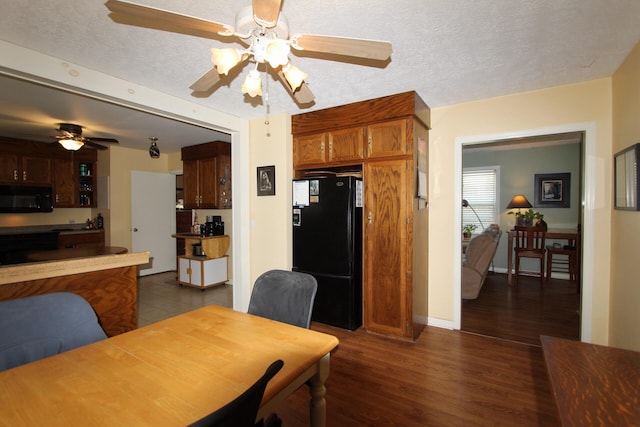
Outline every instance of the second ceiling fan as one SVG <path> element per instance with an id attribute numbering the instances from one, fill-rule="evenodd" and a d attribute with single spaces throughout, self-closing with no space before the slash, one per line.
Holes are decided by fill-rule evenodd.
<path id="1" fill-rule="evenodd" d="M 312 103 L 315 97 L 305 82 L 307 75 L 292 64 L 289 57 L 290 49 L 384 61 L 388 60 L 392 52 L 391 42 L 373 40 L 316 35 L 294 35 L 289 37 L 288 23 L 280 11 L 282 0 L 253 0 L 252 6 L 243 7 L 237 15 L 235 27 L 208 20 L 141 5 L 122 0 L 109 0 L 104 4 L 111 12 L 109 16 L 114 22 L 214 39 L 231 37 L 248 47 L 244 49 L 227 48 L 223 49 L 212 48 L 212 60 L 214 66 L 189 87 L 195 92 L 209 92 L 223 75 L 227 75 L 231 69 L 248 60 L 255 63 L 255 68 L 250 71 L 242 87 L 243 92 L 253 96 L 261 96 L 261 81 L 258 69 L 258 64 L 268 64 L 275 72 L 280 80 L 298 104 L 302 105 Z"/>

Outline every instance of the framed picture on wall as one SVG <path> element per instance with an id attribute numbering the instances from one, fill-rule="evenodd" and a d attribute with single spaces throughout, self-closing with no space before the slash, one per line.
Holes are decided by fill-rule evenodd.
<path id="1" fill-rule="evenodd" d="M 552 174 L 535 174 L 534 203 L 534 207 L 557 208 L 570 208 L 570 173 L 554 173 Z"/>
<path id="2" fill-rule="evenodd" d="M 635 211 L 640 210 L 640 188 L 639 183 L 640 173 L 638 165 L 640 161 L 640 143 L 637 143 L 615 154 L 614 159 L 614 180 L 615 184 L 614 205 L 615 209 L 622 210 L 631 210 Z"/>
<path id="3" fill-rule="evenodd" d="M 264 196 L 275 195 L 275 166 L 266 166 L 262 167 L 257 167 L 257 196 Z"/>

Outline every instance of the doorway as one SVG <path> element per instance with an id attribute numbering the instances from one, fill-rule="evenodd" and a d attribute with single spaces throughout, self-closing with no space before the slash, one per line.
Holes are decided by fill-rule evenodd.
<path id="1" fill-rule="evenodd" d="M 541 143 L 551 135 L 562 135 L 568 133 L 578 133 L 583 135 L 579 157 L 579 169 L 574 179 L 580 183 L 576 190 L 577 194 L 573 203 L 581 207 L 576 221 L 581 224 L 582 234 L 587 237 L 583 240 L 582 263 L 583 269 L 581 290 L 576 310 L 581 316 L 579 320 L 580 333 L 578 338 L 587 341 L 591 338 L 591 319 L 592 277 L 591 272 L 584 268 L 585 265 L 592 265 L 593 257 L 593 242 L 591 237 L 593 232 L 593 225 L 591 215 L 593 208 L 593 201 L 591 197 L 594 190 L 592 182 L 588 182 L 590 176 L 593 172 L 595 165 L 586 160 L 595 149 L 595 127 L 591 124 L 563 126 L 552 128 L 518 132 L 517 134 L 500 134 L 492 136 L 464 137 L 456 139 L 456 165 L 458 169 L 456 186 L 462 199 L 462 182 L 463 148 L 473 147 L 478 150 L 500 147 L 504 149 L 517 144 L 524 144 Z M 499 220 L 504 233 L 499 245 L 503 247 L 503 254 L 507 252 L 506 232 L 513 224 L 513 218 L 510 225 L 503 216 L 507 214 L 504 208 L 513 194 L 503 194 L 499 202 Z M 463 303 L 460 297 L 461 291 L 459 287 L 457 291 L 454 324 L 462 330 Z M 495 267 L 494 271 L 498 276 L 502 273 L 506 273 L 506 267 L 504 263 L 501 268 Z M 462 205 L 456 208 L 456 216 L 461 224 Z M 526 179 L 531 183 L 534 178 L 527 175 Z M 511 289 L 505 287 L 505 292 Z M 496 324 L 500 319 L 494 319 Z M 457 236 L 461 232 L 457 230 Z"/>

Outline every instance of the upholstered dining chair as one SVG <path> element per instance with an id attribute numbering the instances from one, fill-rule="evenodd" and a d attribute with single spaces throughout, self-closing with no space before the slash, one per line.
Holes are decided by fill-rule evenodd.
<path id="1" fill-rule="evenodd" d="M 65 292 L 56 292 L 0 302 L 0 371 L 5 370 L 57 354 L 107 338 L 91 305 L 82 297 L 76 294 Z"/>
<path id="2" fill-rule="evenodd" d="M 285 363 L 281 360 L 275 360 L 266 370 L 262 377 L 257 380 L 252 386 L 235 399 L 219 409 L 195 422 L 190 425 L 192 427 L 248 427 L 263 426 L 265 421 L 261 420 L 256 424 L 256 418 L 267 384 L 280 370 Z"/>
<path id="3" fill-rule="evenodd" d="M 256 279 L 249 302 L 248 313 L 289 324 L 309 329 L 317 287 L 317 280 L 312 276 L 305 273 L 281 270 L 271 270 L 262 274 Z"/>
<path id="4" fill-rule="evenodd" d="M 515 256 L 515 268 L 514 285 L 518 285 L 520 270 L 520 262 L 522 258 L 531 258 L 538 259 L 540 263 L 539 274 L 541 286 L 544 286 L 546 251 L 545 240 L 546 242 L 546 229 L 543 227 L 529 227 L 515 226 L 515 244 L 514 248 Z"/>

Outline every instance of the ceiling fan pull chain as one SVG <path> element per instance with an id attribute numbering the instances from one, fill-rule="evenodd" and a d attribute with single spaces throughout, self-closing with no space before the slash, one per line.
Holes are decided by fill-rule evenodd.
<path id="1" fill-rule="evenodd" d="M 269 88 L 269 76 L 267 71 L 265 71 L 265 94 L 264 98 L 266 105 L 266 117 L 265 122 L 264 122 L 267 127 L 267 131 L 266 136 L 269 137 L 271 136 L 270 131 L 270 119 L 269 121 L 270 113 Z"/>

